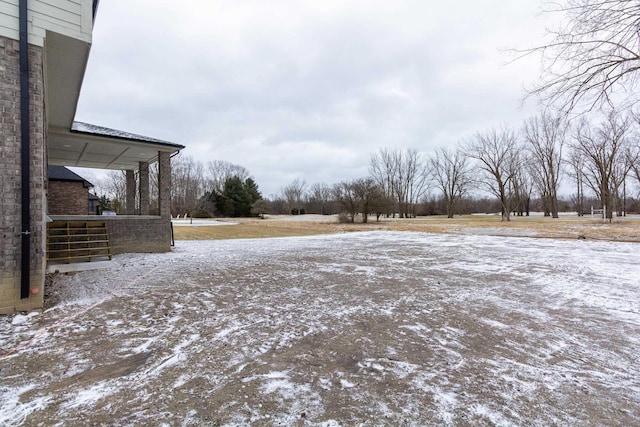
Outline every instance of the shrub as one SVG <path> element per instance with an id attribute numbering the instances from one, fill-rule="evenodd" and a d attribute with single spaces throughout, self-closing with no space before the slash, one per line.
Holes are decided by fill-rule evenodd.
<path id="1" fill-rule="evenodd" d="M 338 223 L 343 224 L 350 223 L 352 222 L 351 219 L 347 213 L 342 212 L 338 214 L 337 219 Z"/>
<path id="2" fill-rule="evenodd" d="M 189 216 L 193 218 L 210 218 L 211 214 L 206 210 L 198 207 L 191 210 Z"/>

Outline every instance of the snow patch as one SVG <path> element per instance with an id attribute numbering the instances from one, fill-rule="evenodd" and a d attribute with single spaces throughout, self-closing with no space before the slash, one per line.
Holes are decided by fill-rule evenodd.
<path id="1" fill-rule="evenodd" d="M 12 326 L 21 325 L 27 323 L 33 318 L 39 315 L 41 313 L 36 312 L 32 312 L 25 315 L 21 314 L 16 314 L 13 318 L 11 322 Z"/>

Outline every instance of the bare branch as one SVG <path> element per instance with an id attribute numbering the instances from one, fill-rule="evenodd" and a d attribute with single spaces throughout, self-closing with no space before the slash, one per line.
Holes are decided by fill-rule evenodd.
<path id="1" fill-rule="evenodd" d="M 550 42 L 530 49 L 516 50 L 520 57 L 536 54 L 541 54 L 543 66 L 543 76 L 541 81 L 528 91 L 530 95 L 539 96 L 542 101 L 555 106 L 565 113 L 590 111 L 604 105 L 615 106 L 619 109 L 634 105 L 639 100 L 635 92 L 640 66 L 640 2 L 624 0 L 566 0 L 561 3 L 547 3 L 546 14 L 562 14 L 566 19 L 565 25 L 559 29 L 547 31 L 552 38 Z"/>

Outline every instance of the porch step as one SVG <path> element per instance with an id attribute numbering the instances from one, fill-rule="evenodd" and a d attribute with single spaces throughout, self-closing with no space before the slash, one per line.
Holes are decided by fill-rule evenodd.
<path id="1" fill-rule="evenodd" d="M 55 221 L 47 224 L 47 247 L 46 256 L 47 264 L 52 263 L 69 263 L 83 261 L 88 262 L 98 260 L 111 260 L 112 258 L 109 236 L 106 222 L 102 221 Z"/>

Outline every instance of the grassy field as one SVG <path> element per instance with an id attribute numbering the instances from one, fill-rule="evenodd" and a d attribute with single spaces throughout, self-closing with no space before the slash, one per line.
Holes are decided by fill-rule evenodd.
<path id="1" fill-rule="evenodd" d="M 176 240 L 208 240 L 254 238 L 284 237 L 380 230 L 431 232 L 453 234 L 475 234 L 575 239 L 583 237 L 587 239 L 617 241 L 640 242 L 640 216 L 615 219 L 612 223 L 605 223 L 600 219 L 569 215 L 556 219 L 548 218 L 538 215 L 527 217 L 514 217 L 508 222 L 502 222 L 499 215 L 478 215 L 458 216 L 452 219 L 441 216 L 422 217 L 414 219 L 382 219 L 378 222 L 374 219 L 367 224 L 339 224 L 335 217 L 308 215 L 299 217 L 283 216 L 271 216 L 266 219 L 228 219 L 229 225 L 210 226 L 195 219 L 192 226 L 185 226 L 190 220 L 174 220 L 174 233 Z"/>

